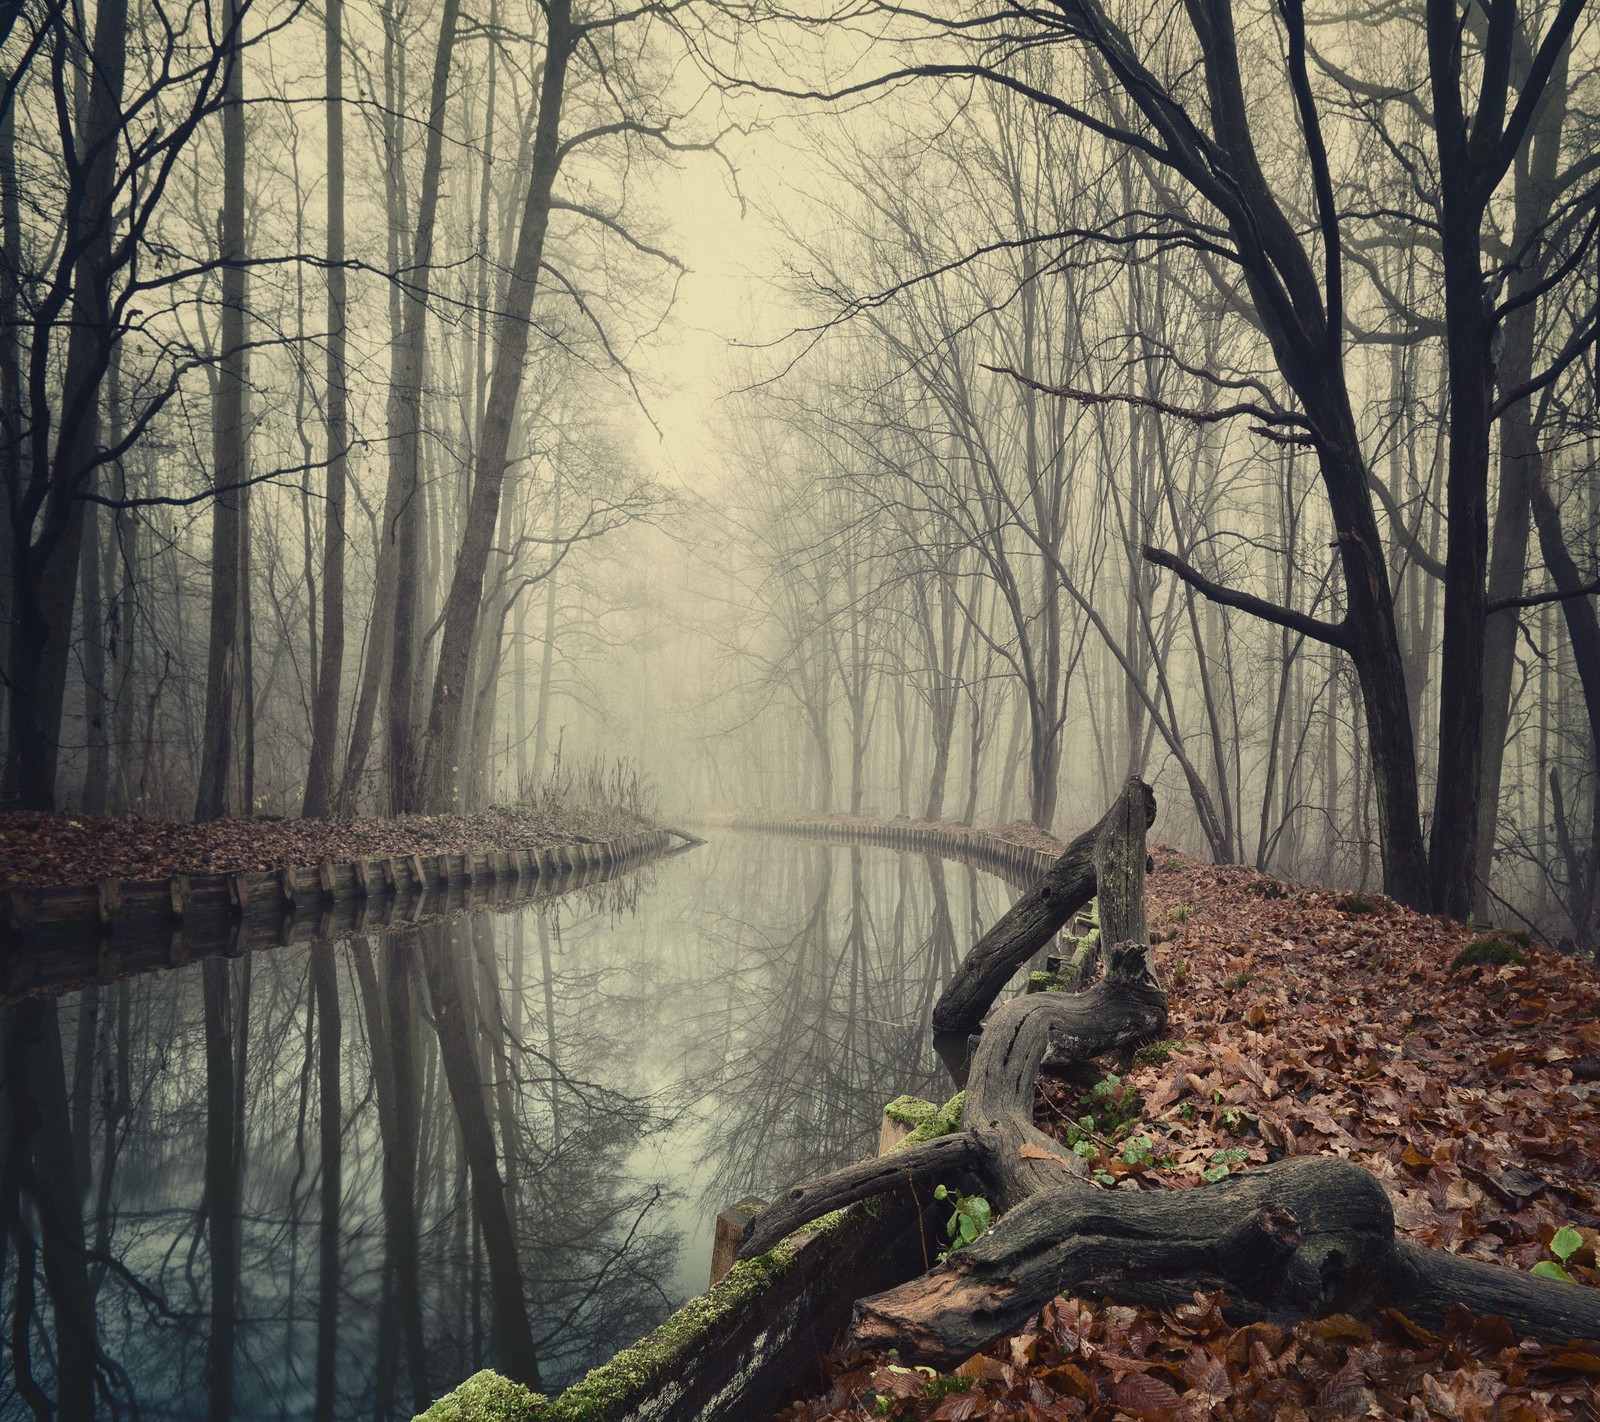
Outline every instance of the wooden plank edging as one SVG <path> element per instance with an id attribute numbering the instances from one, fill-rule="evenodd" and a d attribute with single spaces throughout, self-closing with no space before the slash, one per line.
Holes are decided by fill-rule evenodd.
<path id="1" fill-rule="evenodd" d="M 889 824 L 806 817 L 784 818 L 738 817 L 729 822 L 732 829 L 849 842 L 861 842 L 904 851 L 928 852 L 991 872 L 1016 887 L 1030 886 L 1058 857 L 1058 852 L 1024 845 L 978 828 L 953 830 L 914 820 Z"/>
<path id="2" fill-rule="evenodd" d="M 58 992 L 171 966 L 220 950 L 233 956 L 285 942 L 382 930 L 480 907 L 506 907 L 554 891 L 566 891 L 670 850 L 673 837 L 663 830 L 619 834 L 610 841 L 469 854 L 417 855 L 281 866 L 272 870 L 173 875 L 148 881 L 106 879 L 91 885 L 33 887 L 14 884 L 0 891 L 0 1003 L 42 992 Z"/>

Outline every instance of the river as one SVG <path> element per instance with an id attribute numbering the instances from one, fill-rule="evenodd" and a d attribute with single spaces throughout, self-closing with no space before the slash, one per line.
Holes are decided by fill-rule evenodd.
<path id="1" fill-rule="evenodd" d="M 964 949 L 1011 901 L 999 879 L 930 856 L 725 833 L 703 847 L 567 895 L 408 930 L 221 958 L 3 1011 L 8 1090 L 0 1093 L 0 1207 L 5 1213 L 0 1414 L 183 1419 L 405 1418 L 482 1366 L 536 1372 L 551 1393 L 646 1332 L 707 1282 L 713 1216 L 723 1206 L 872 1153 L 882 1104 L 902 1092 L 943 1100 L 952 1088 L 926 1028 L 933 1001 Z"/>

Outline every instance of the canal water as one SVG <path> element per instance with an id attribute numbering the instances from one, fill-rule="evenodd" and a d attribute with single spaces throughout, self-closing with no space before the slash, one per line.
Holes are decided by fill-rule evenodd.
<path id="1" fill-rule="evenodd" d="M 707 1283 L 713 1215 L 740 1195 L 763 1195 L 873 1151 L 882 1103 L 903 1092 L 943 1100 L 952 1088 L 926 1028 L 933 1003 L 959 956 L 1013 897 L 997 878 L 929 856 L 728 833 L 695 850 L 562 897 L 395 932 L 224 958 L 0 1011 L 4 1057 L 0 1096 L 0 1418 L 404 1419 L 484 1365 L 535 1376 L 551 1393 L 642 1335 Z"/>

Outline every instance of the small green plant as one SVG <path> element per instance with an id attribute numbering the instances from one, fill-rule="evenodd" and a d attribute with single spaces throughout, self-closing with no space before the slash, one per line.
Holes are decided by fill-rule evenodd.
<path id="1" fill-rule="evenodd" d="M 1115 1187 L 1116 1177 L 1103 1169 L 1094 1171 L 1093 1178 L 1096 1183 L 1107 1188 Z"/>
<path id="2" fill-rule="evenodd" d="M 1379 906 L 1370 899 L 1357 895 L 1346 894 L 1335 899 L 1335 907 L 1341 912 L 1352 915 L 1377 913 Z"/>
<path id="3" fill-rule="evenodd" d="M 1222 1112 L 1222 1124 L 1229 1134 L 1236 1137 L 1244 1136 L 1250 1128 L 1250 1120 L 1246 1113 L 1238 1108 L 1230 1106 L 1225 1106 Z"/>
<path id="4" fill-rule="evenodd" d="M 1180 957 L 1173 960 L 1171 967 L 1171 973 L 1176 983 L 1182 983 L 1187 977 L 1190 971 L 1190 966 L 1185 958 Z"/>
<path id="5" fill-rule="evenodd" d="M 889 1363 L 886 1368 L 889 1373 L 921 1381 L 924 1397 L 929 1400 L 938 1401 L 951 1395 L 966 1392 L 971 1385 L 971 1379 L 959 1376 L 942 1376 L 934 1368 L 922 1365 L 911 1368 L 895 1363 Z M 899 1418 L 915 1416 L 915 1400 L 898 1392 L 879 1393 L 873 1403 L 872 1416 L 880 1418 Z M 898 1350 L 890 1349 L 890 1357 L 898 1356 Z"/>
<path id="6" fill-rule="evenodd" d="M 1202 1178 L 1208 1182 L 1218 1181 L 1229 1174 L 1232 1165 L 1248 1159 L 1249 1150 L 1242 1148 L 1213 1151 L 1211 1156 L 1212 1164 L 1202 1172 Z"/>
<path id="7" fill-rule="evenodd" d="M 930 1400 L 937 1401 L 949 1396 L 967 1392 L 971 1387 L 972 1379 L 962 1376 L 933 1376 L 925 1383 L 925 1396 Z"/>
<path id="8" fill-rule="evenodd" d="M 1113 1073 L 1108 1073 L 1090 1090 L 1090 1097 L 1097 1104 L 1093 1120 L 1098 1122 L 1102 1134 L 1115 1137 L 1139 1118 L 1142 1107 L 1142 1100 L 1138 1092 L 1122 1084 L 1120 1077 Z M 1092 1123 L 1087 1129 L 1096 1129 Z"/>
<path id="9" fill-rule="evenodd" d="M 1525 963 L 1525 956 L 1517 945 L 1503 937 L 1493 937 L 1474 941 L 1456 955 L 1451 964 L 1451 972 L 1484 964 L 1504 965 Z"/>
<path id="10" fill-rule="evenodd" d="M 1583 1236 L 1571 1226 L 1567 1225 L 1558 1230 L 1549 1242 L 1548 1248 L 1555 1260 L 1542 1260 L 1532 1266 L 1531 1273 L 1539 1277 L 1571 1283 L 1578 1282 L 1569 1275 L 1564 1267 L 1583 1244 Z"/>
<path id="11" fill-rule="evenodd" d="M 1255 980 L 1256 974 L 1249 970 L 1242 970 L 1223 981 L 1221 985 L 1225 991 L 1231 994 L 1240 990 Z"/>
<path id="12" fill-rule="evenodd" d="M 947 1223 L 947 1234 L 952 1242 L 949 1249 L 938 1254 L 939 1261 L 944 1262 L 951 1253 L 973 1242 L 989 1228 L 992 1218 L 992 1209 L 989 1201 L 981 1195 L 964 1195 L 959 1191 L 941 1184 L 935 1188 L 934 1199 L 951 1202 L 953 1211 Z"/>
<path id="13" fill-rule="evenodd" d="M 1130 1167 L 1142 1165 L 1154 1165 L 1153 1149 L 1154 1141 L 1147 1135 L 1140 1134 L 1129 1137 L 1125 1143 L 1121 1155 L 1122 1162 Z"/>
<path id="14" fill-rule="evenodd" d="M 1186 904 L 1179 904 L 1170 910 L 1167 916 L 1169 921 L 1179 923 L 1187 921 L 1193 914 L 1193 908 Z"/>

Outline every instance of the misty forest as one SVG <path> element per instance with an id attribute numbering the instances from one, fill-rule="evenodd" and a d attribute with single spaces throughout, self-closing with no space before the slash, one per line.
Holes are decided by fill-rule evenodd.
<path id="1" fill-rule="evenodd" d="M 1191 0 L 916 6 L 873 0 L 0 0 L 0 899 L 0 1418 L 499 1418 L 1591 1417 L 1600 1341 L 1600 359 L 1600 14 L 1582 0 Z"/>

